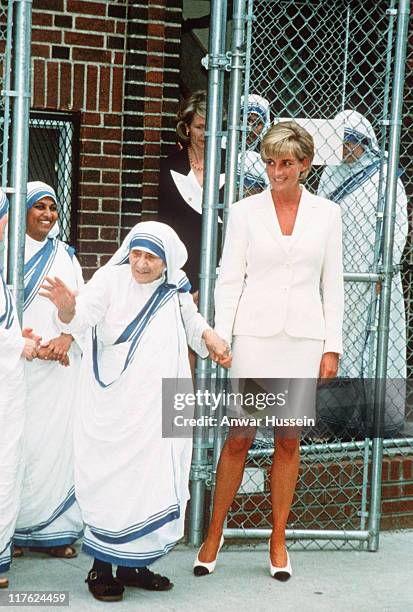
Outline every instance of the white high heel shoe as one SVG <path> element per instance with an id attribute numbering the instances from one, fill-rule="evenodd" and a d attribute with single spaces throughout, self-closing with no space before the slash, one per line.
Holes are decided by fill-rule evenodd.
<path id="1" fill-rule="evenodd" d="M 208 575 L 213 573 L 215 569 L 217 561 L 218 555 L 224 543 L 224 538 L 222 534 L 216 557 L 213 561 L 209 562 L 210 563 L 199 561 L 199 554 L 202 548 L 203 544 L 201 546 L 199 550 L 195 561 L 193 567 L 193 572 L 196 577 Z"/>
<path id="2" fill-rule="evenodd" d="M 284 582 L 288 580 L 292 575 L 292 568 L 288 552 L 287 550 L 287 564 L 283 567 L 273 566 L 271 560 L 271 553 L 269 559 L 270 573 L 271 577 L 275 578 L 276 580 Z M 270 540 L 269 542 L 269 554 L 270 552 Z"/>

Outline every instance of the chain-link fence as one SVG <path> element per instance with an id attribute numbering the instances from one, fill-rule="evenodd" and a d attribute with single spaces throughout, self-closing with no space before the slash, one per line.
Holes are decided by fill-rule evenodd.
<path id="1" fill-rule="evenodd" d="M 0 58 L 1 62 L 0 81 L 0 124 L 2 137 L 0 140 L 0 157 L 2 160 L 2 186 L 6 186 L 7 178 L 8 140 L 10 117 L 10 102 L 6 92 L 10 89 L 11 67 L 12 17 L 12 10 L 8 10 L 8 6 L 12 3 L 2 2 L 0 5 Z"/>
<path id="2" fill-rule="evenodd" d="M 365 400 L 341 407 L 338 400 L 318 403 L 318 425 L 302 442 L 302 459 L 299 480 L 289 521 L 289 534 L 298 546 L 308 546 L 315 538 L 321 547 L 328 544 L 358 546 L 367 541 L 372 500 L 380 487 L 380 478 L 371 486 L 370 471 L 374 454 L 375 468 L 381 463 L 377 444 L 372 442 L 373 417 L 368 380 L 376 376 L 379 313 L 382 298 L 383 262 L 390 246 L 386 244 L 383 229 L 389 177 L 394 170 L 390 165 L 388 152 L 391 133 L 391 100 L 398 76 L 395 72 L 395 55 L 399 2 L 378 0 L 374 5 L 358 0 L 325 2 L 321 1 L 249 0 L 246 23 L 246 64 L 240 151 L 236 181 L 240 198 L 260 191 L 268 185 L 259 151 L 262 135 L 275 120 L 292 119 L 301 122 L 314 136 L 317 153 L 306 187 L 311 191 L 338 202 L 342 211 L 345 282 L 344 351 L 339 373 L 344 384 L 347 379 L 357 380 Z M 413 452 L 411 402 L 405 376 L 412 367 L 411 346 L 413 338 L 410 281 L 411 246 L 408 237 L 408 213 L 407 194 L 413 190 L 412 176 L 399 168 L 396 192 L 394 230 L 393 265 L 387 359 L 388 381 L 382 427 L 385 454 L 410 456 Z M 269 477 L 274 440 L 259 436 L 249 454 L 242 485 L 228 516 L 227 534 L 236 537 L 257 536 L 272 528 Z M 402 164 L 413 141 L 402 126 Z M 219 453 L 215 452 L 214 474 Z"/>
<path id="3" fill-rule="evenodd" d="M 41 180 L 49 184 L 55 189 L 58 201 L 59 229 L 59 238 L 73 245 L 76 244 L 76 229 L 78 185 L 79 179 L 78 173 L 79 137 L 79 123 L 77 115 L 62 113 L 31 113 L 30 126 L 29 170 L 29 180 Z"/>

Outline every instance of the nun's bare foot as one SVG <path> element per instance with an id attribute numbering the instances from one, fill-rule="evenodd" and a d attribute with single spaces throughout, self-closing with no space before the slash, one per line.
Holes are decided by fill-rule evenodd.
<path id="1" fill-rule="evenodd" d="M 13 558 L 18 558 L 23 556 L 23 548 L 19 546 L 14 545 L 13 548 Z"/>
<path id="2" fill-rule="evenodd" d="M 0 577 L 0 588 L 8 588 L 9 584 L 9 582 L 8 578 L 4 577 Z"/>

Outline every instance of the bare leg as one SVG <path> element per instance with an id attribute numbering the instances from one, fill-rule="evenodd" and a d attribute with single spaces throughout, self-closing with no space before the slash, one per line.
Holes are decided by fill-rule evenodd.
<path id="1" fill-rule="evenodd" d="M 0 576 L 0 588 L 7 588 L 9 586 L 9 582 L 7 577 L 3 576 Z"/>
<path id="2" fill-rule="evenodd" d="M 242 481 L 246 457 L 249 449 L 255 437 L 255 427 L 245 427 L 239 428 L 233 427 L 230 431 L 221 453 L 217 468 L 216 486 L 215 491 L 212 516 L 207 535 L 199 555 L 199 560 L 207 563 L 211 562 L 216 558 L 223 529 L 225 518 Z"/>
<path id="3" fill-rule="evenodd" d="M 278 567 L 284 567 L 287 562 L 287 555 L 285 545 L 285 531 L 295 489 L 298 475 L 299 465 L 299 438 L 292 438 L 276 436 L 275 452 L 271 472 L 271 478 L 270 482 L 271 490 L 272 518 L 273 528 L 271 538 L 271 558 L 272 564 Z"/>

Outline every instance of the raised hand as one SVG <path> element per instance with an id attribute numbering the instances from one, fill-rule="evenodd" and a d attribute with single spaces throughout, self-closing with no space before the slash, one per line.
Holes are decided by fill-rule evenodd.
<path id="1" fill-rule="evenodd" d="M 50 277 L 45 277 L 44 282 L 41 286 L 42 291 L 39 291 L 39 295 L 46 297 L 52 301 L 58 309 L 58 313 L 60 320 L 64 323 L 69 323 L 73 318 L 75 314 L 76 298 L 75 293 L 68 288 L 63 281 L 56 277 L 53 279 Z"/>

